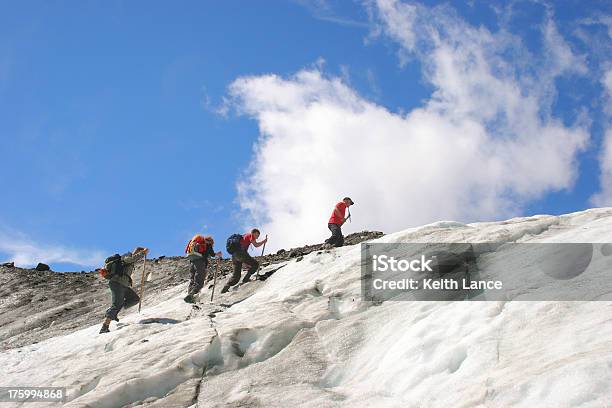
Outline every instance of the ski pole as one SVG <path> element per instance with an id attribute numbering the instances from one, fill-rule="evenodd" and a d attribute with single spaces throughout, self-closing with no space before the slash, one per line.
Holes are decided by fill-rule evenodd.
<path id="1" fill-rule="evenodd" d="M 350 210 L 347 206 L 348 215 L 347 220 L 348 218 L 349 222 L 353 222 L 351 220 L 351 215 Z"/>
<path id="2" fill-rule="evenodd" d="M 262 256 L 264 255 L 265 247 L 267 243 L 267 241 L 266 241 L 263 246 L 261 256 Z M 267 236 L 266 234 L 266 238 L 267 240 Z"/>
<path id="3" fill-rule="evenodd" d="M 141 285 L 140 292 L 140 296 L 138 312 L 140 313 L 141 309 L 142 301 L 144 294 L 145 273 L 146 263 L 146 258 L 147 254 L 145 251 L 142 273 Z"/>
<path id="4" fill-rule="evenodd" d="M 220 261 L 222 259 L 218 258 L 217 261 L 217 265 L 215 269 L 213 284 L 213 286 L 211 296 L 211 302 L 213 301 L 215 288 L 216 287 L 216 283 L 218 272 Z"/>

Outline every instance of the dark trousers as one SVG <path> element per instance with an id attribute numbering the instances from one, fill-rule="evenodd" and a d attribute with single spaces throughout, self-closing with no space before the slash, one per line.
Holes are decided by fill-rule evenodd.
<path id="1" fill-rule="evenodd" d="M 333 224 L 329 223 L 328 227 L 332 234 L 330 238 L 328 238 L 325 242 L 334 246 L 335 247 L 339 247 L 343 246 L 344 242 L 344 238 L 341 231 L 341 226 L 337 224 Z"/>
<path id="2" fill-rule="evenodd" d="M 137 304 L 140 302 L 140 298 L 133 289 L 114 281 L 110 281 L 109 286 L 112 296 L 112 306 L 106 311 L 105 316 L 113 320 L 117 320 L 117 315 L 122 308 L 128 308 Z"/>
<path id="3" fill-rule="evenodd" d="M 230 279 L 226 284 L 223 290 L 225 291 L 229 289 L 229 287 L 236 285 L 240 280 L 243 263 L 245 263 L 250 266 L 248 271 L 243 280 L 243 282 L 247 282 L 254 273 L 256 273 L 259 267 L 259 263 L 252 257 L 248 254 L 247 250 L 239 249 L 232 254 L 233 273 Z"/>
<path id="4" fill-rule="evenodd" d="M 203 257 L 199 258 L 190 259 L 190 282 L 188 292 L 188 294 L 193 295 L 199 293 L 203 286 L 205 281 L 206 275 L 206 269 L 208 265 L 207 259 Z"/>

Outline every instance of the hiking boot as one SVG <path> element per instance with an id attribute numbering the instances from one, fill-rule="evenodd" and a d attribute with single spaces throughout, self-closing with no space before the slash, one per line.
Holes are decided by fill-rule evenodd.
<path id="1" fill-rule="evenodd" d="M 195 303 L 195 300 L 193 295 L 192 294 L 188 294 L 184 299 L 185 302 L 188 303 L 192 304 Z"/>
<path id="2" fill-rule="evenodd" d="M 110 332 L 109 327 L 108 325 L 104 324 L 103 324 L 99 332 L 99 334 L 108 333 Z"/>
<path id="3" fill-rule="evenodd" d="M 251 279 L 252 274 L 248 274 L 243 278 L 242 283 L 244 284 L 250 282 L 250 277 Z"/>
<path id="4" fill-rule="evenodd" d="M 222 290 L 221 289 L 221 293 L 225 293 L 228 292 L 230 287 L 228 286 L 224 286 Z"/>

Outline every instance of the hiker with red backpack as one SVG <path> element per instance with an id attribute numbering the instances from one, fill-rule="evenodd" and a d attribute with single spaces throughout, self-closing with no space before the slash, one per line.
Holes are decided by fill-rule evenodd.
<path id="1" fill-rule="evenodd" d="M 215 253 L 213 248 L 214 244 L 213 238 L 209 236 L 203 236 L 198 234 L 193 237 L 186 246 L 185 252 L 190 262 L 190 282 L 188 290 L 188 294 L 184 299 L 185 302 L 190 303 L 196 303 L 196 296 L 200 291 L 204 285 L 206 276 L 206 272 L 210 257 L 218 256 L 216 257 L 221 258 L 221 251 Z"/>
<path id="2" fill-rule="evenodd" d="M 138 247 L 132 252 L 129 252 L 123 255 L 116 254 L 106 259 L 104 268 L 100 269 L 100 275 L 109 281 L 109 287 L 112 297 L 112 304 L 105 314 L 105 319 L 100 330 L 100 334 L 109 332 L 109 325 L 112 320 L 119 322 L 118 315 L 119 311 L 123 308 L 128 308 L 139 303 L 140 299 L 138 295 L 132 288 L 132 275 L 136 267 L 140 260 L 145 258 L 148 252 L 148 248 Z"/>
<path id="3" fill-rule="evenodd" d="M 268 239 L 267 237 L 261 241 L 257 241 L 260 235 L 260 231 L 255 227 L 251 232 L 243 235 L 235 234 L 229 237 L 227 241 L 226 249 L 232 256 L 233 270 L 233 274 L 223 288 L 221 293 L 224 293 L 228 291 L 230 287 L 236 285 L 240 280 L 243 263 L 245 263 L 249 266 L 249 270 L 242 281 L 242 283 L 248 282 L 253 274 L 256 273 L 259 267 L 259 263 L 247 252 L 251 244 L 255 247 L 259 247 L 266 244 Z"/>
<path id="4" fill-rule="evenodd" d="M 338 202 L 335 206 L 331 216 L 328 222 L 328 227 L 332 234 L 331 237 L 326 240 L 324 247 L 330 248 L 333 247 L 340 247 L 344 245 L 344 238 L 342 234 L 341 227 L 350 217 L 350 210 L 349 213 L 349 217 L 345 217 L 345 213 L 350 206 L 354 204 L 351 198 L 345 196 L 342 201 Z"/>

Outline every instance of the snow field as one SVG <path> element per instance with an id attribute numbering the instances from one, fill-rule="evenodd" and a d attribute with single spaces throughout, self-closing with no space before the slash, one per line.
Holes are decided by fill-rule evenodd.
<path id="1" fill-rule="evenodd" d="M 360 300 L 360 247 L 356 246 L 307 255 L 299 262 L 290 262 L 264 282 L 253 282 L 218 298 L 215 304 L 207 304 L 209 290 L 203 291 L 201 310 L 194 312 L 181 300 L 187 290 L 183 284 L 160 295 L 158 305 L 127 315 L 110 334 L 98 336 L 99 325 L 0 355 L 0 373 L 9 385 L 49 385 L 70 387 L 70 407 L 158 406 L 197 406 L 414 407 L 593 407 L 612 406 L 612 302 L 592 302 L 385 302 L 378 305 Z M 381 237 L 377 242 L 612 242 L 612 209 L 598 209 L 559 217 L 539 216 L 497 222 L 469 224 L 441 222 Z M 490 255 L 485 273 L 510 273 L 499 266 L 503 258 L 503 250 Z M 579 276 L 582 283 L 595 285 L 600 277 L 585 273 Z"/>

